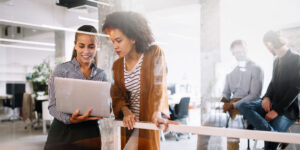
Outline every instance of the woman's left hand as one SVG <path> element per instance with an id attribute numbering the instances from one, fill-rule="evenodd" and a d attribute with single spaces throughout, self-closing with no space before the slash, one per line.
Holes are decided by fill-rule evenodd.
<path id="1" fill-rule="evenodd" d="M 157 113 L 154 113 L 153 117 L 153 121 L 159 129 L 161 126 L 159 125 L 163 124 L 164 126 L 164 130 L 162 131 L 166 132 L 168 128 L 169 124 L 178 125 L 180 124 L 178 123 L 177 122 L 162 118 L 162 116 L 160 112 L 155 112 Z"/>
<path id="2" fill-rule="evenodd" d="M 81 115 L 79 115 L 80 111 L 79 109 L 75 110 L 75 111 L 70 118 L 69 117 L 70 122 L 74 124 L 75 123 L 79 123 L 91 120 L 96 120 L 103 119 L 103 117 L 89 117 L 90 113 L 91 115 L 92 109 L 91 107 L 85 114 Z"/>

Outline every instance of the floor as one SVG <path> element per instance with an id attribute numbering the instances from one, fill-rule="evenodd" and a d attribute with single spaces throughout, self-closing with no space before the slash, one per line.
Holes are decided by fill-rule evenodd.
<path id="1" fill-rule="evenodd" d="M 19 149 L 26 150 L 38 150 L 43 149 L 45 141 L 46 141 L 47 135 L 43 135 L 42 130 L 43 129 L 33 130 L 26 130 L 24 129 L 25 125 L 25 122 L 21 121 L 15 121 L 13 122 L 1 122 L 0 125 L 0 145 L 1 149 L 6 150 L 21 150 Z"/>

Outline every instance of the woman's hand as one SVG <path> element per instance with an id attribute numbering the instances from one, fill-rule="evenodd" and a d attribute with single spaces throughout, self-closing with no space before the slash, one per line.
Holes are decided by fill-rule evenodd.
<path id="1" fill-rule="evenodd" d="M 126 110 L 126 107 L 123 111 L 124 116 L 123 119 L 123 123 L 126 128 L 127 126 L 129 130 L 132 130 L 134 127 L 136 121 L 138 121 L 137 117 L 127 108 Z"/>
<path id="2" fill-rule="evenodd" d="M 159 129 L 160 128 L 162 127 L 159 125 L 163 124 L 164 126 L 164 130 L 162 131 L 166 132 L 168 128 L 168 125 L 171 124 L 175 125 L 179 125 L 179 123 L 177 123 L 177 122 L 166 119 L 163 118 L 160 112 L 155 112 L 157 113 L 154 113 L 153 117 L 153 121 Z"/>
<path id="3" fill-rule="evenodd" d="M 70 120 L 71 124 L 72 122 L 73 124 L 82 122 L 90 120 L 96 120 L 103 119 L 103 117 L 89 117 L 90 113 L 91 115 L 92 109 L 91 107 L 85 114 L 81 115 L 79 115 L 80 110 L 79 109 L 75 110 L 75 111 L 72 115 L 69 120 Z"/>

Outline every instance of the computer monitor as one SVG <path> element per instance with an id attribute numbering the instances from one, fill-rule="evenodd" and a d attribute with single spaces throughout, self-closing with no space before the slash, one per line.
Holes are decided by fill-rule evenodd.
<path id="1" fill-rule="evenodd" d="M 11 103 L 13 108 L 17 107 L 21 107 L 22 105 L 23 95 L 25 91 L 25 84 L 23 83 L 6 83 L 6 94 L 11 95 L 13 95 L 12 103 Z"/>

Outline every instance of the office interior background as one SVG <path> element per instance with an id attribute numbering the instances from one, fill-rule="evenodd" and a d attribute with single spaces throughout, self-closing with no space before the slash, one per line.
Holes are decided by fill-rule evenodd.
<path id="1" fill-rule="evenodd" d="M 155 37 L 156 44 L 160 46 L 165 53 L 168 70 L 167 81 L 168 85 L 169 105 L 179 104 L 182 97 L 190 97 L 186 125 L 201 126 L 210 117 L 222 113 L 220 100 L 224 86 L 226 74 L 230 72 L 236 65 L 236 61 L 230 51 L 230 43 L 238 38 L 246 41 L 249 58 L 259 65 L 264 71 L 263 93 L 264 94 L 272 76 L 272 63 L 274 58 L 268 51 L 262 41 L 263 34 L 270 29 L 280 30 L 289 42 L 289 46 L 294 50 L 300 52 L 300 1 L 296 0 L 0 0 L 0 120 L 0 147 L 4 149 L 43 149 L 52 118 L 47 109 L 47 82 L 48 76 L 57 64 L 71 60 L 74 43 L 75 30 L 81 25 L 88 24 L 95 26 L 102 35 L 101 29 L 105 16 L 114 11 L 133 11 L 141 13 L 148 21 Z M 179 138 L 173 133 L 167 133 L 161 140 L 161 149 L 200 149 L 198 134 L 179 134 Z M 105 37 L 101 36 L 101 46 L 97 53 L 98 57 L 98 66 L 106 71 L 110 82 L 112 82 L 112 74 L 111 70 L 112 64 L 117 57 L 110 42 Z M 209 139 L 208 149 L 227 149 L 227 138 L 217 136 Z M 24 107 L 28 107 L 23 101 L 25 97 L 24 92 L 30 95 L 34 94 L 33 99 L 35 105 L 29 117 L 24 117 L 23 112 Z M 240 149 L 247 149 L 247 139 L 240 139 Z M 291 128 L 291 133 L 299 133 L 300 128 L 296 125 Z M 219 127 L 223 127 L 224 122 L 220 118 Z M 258 147 L 263 147 L 263 142 L 258 140 Z M 250 140 L 251 149 L 256 141 Z M 287 148 L 292 149 L 292 143 Z M 298 145 L 294 146 L 300 149 Z"/>

